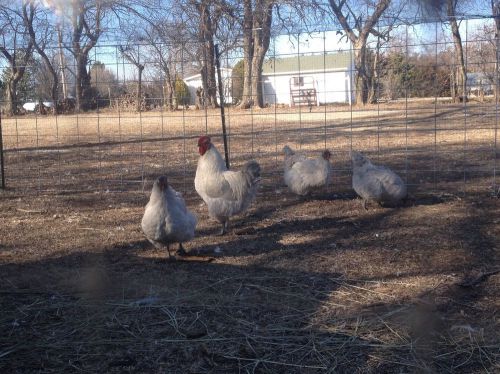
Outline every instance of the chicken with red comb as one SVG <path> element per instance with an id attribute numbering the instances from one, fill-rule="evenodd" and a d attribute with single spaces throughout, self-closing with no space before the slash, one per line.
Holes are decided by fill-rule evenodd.
<path id="1" fill-rule="evenodd" d="M 197 192 L 207 205 L 209 216 L 217 220 L 222 226 L 221 235 L 226 234 L 230 217 L 241 213 L 247 210 L 255 198 L 260 180 L 260 165 L 255 161 L 249 161 L 243 166 L 241 170 L 233 171 L 228 170 L 224 161 L 220 154 L 208 136 L 201 136 L 198 141 L 199 152 L 200 156 L 198 162 L 195 179 L 195 188 Z"/>

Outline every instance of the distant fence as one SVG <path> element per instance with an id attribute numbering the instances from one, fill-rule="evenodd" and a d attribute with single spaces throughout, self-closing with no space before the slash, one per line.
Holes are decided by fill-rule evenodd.
<path id="1" fill-rule="evenodd" d="M 236 168 L 249 158 L 256 158 L 263 166 L 263 189 L 282 190 L 282 147 L 287 144 L 313 157 L 325 148 L 331 149 L 334 172 L 332 191 L 341 193 L 350 190 L 350 150 L 356 149 L 366 153 L 376 163 L 386 164 L 402 175 L 413 192 L 432 191 L 450 193 L 497 193 L 499 107 L 496 86 L 498 75 L 496 54 L 491 45 L 491 36 L 483 31 L 494 24 L 492 19 L 464 20 L 462 26 L 465 58 L 468 78 L 465 83 L 467 99 L 452 100 L 457 68 L 453 53 L 453 42 L 435 25 L 417 25 L 420 31 L 401 25 L 393 42 L 385 44 L 376 39 L 370 41 L 372 63 L 379 60 L 371 73 L 374 99 L 365 106 L 355 104 L 355 72 L 352 60 L 354 52 L 344 39 L 334 43 L 330 40 L 336 31 L 276 38 L 263 70 L 264 109 L 238 109 L 238 78 L 232 74 L 232 69 L 242 57 L 241 51 L 231 51 L 221 56 L 225 95 L 231 99 L 225 112 L 231 165 Z M 172 111 L 166 104 L 164 81 L 155 60 L 144 60 L 143 94 L 138 113 L 135 91 L 137 81 L 133 66 L 120 56 L 117 45 L 107 44 L 94 48 L 91 66 L 100 61 L 101 75 L 95 74 L 93 84 L 99 95 L 95 97 L 96 109 L 83 113 L 73 113 L 69 99 L 65 113 L 55 116 L 37 110 L 2 118 L 5 171 L 2 175 L 7 187 L 21 192 L 48 192 L 83 191 L 88 192 L 143 191 L 158 174 L 168 173 L 179 189 L 190 194 L 198 156 L 196 144 L 198 135 L 210 133 L 222 154 L 221 121 L 219 110 L 196 105 L 196 89 L 201 82 L 194 71 L 189 75 L 186 61 L 178 61 L 177 71 L 191 93 L 176 103 L 177 109 Z M 44 92 L 33 85 L 42 81 L 32 75 L 32 92 Z M 295 38 L 294 47 L 288 46 L 286 39 Z M 296 93 L 304 96 L 293 106 Z M 32 97 L 29 102 L 37 104 L 42 98 Z M 301 83 L 308 87 L 300 92 Z"/>

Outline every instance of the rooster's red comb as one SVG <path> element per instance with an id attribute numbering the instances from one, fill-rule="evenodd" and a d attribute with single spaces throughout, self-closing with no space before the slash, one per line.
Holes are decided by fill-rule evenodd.
<path id="1" fill-rule="evenodd" d="M 201 136 L 198 141 L 198 146 L 200 146 L 200 145 L 208 142 L 208 144 L 211 140 L 212 139 L 208 136 Z"/>

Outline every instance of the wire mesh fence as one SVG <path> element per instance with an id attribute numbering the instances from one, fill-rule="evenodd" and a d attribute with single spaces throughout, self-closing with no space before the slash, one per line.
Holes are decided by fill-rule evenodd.
<path id="1" fill-rule="evenodd" d="M 265 108 L 239 109 L 235 67 L 242 58 L 241 50 L 223 51 L 221 57 L 226 99 L 225 118 L 227 124 L 231 164 L 234 169 L 250 158 L 256 158 L 262 164 L 264 188 L 278 189 L 282 187 L 282 147 L 287 144 L 314 157 L 327 147 L 332 153 L 334 173 L 332 189 L 340 192 L 350 190 L 350 151 L 354 149 L 364 152 L 376 163 L 385 164 L 399 173 L 413 192 L 429 191 L 457 193 L 497 192 L 498 137 L 498 62 L 488 29 L 493 23 L 493 19 L 465 20 L 461 26 L 467 75 L 465 94 L 454 100 L 453 93 L 458 66 L 453 51 L 453 43 L 439 23 L 398 27 L 389 43 L 377 38 L 370 40 L 372 96 L 367 105 L 356 104 L 354 50 L 336 31 L 275 37 L 264 64 L 262 80 Z M 134 46 L 144 68 L 144 76 L 141 80 L 142 95 L 137 99 L 138 67 L 125 58 L 118 44 L 102 44 L 94 48 L 91 65 L 92 86 L 95 90 L 95 109 L 81 113 L 41 114 L 40 78 L 35 78 L 35 66 L 31 66 L 33 82 L 18 107 L 25 107 L 23 114 L 2 117 L 3 151 L 5 170 L 2 174 L 7 187 L 24 193 L 82 191 L 96 192 L 143 191 L 157 175 L 167 173 L 176 188 L 190 194 L 198 157 L 196 144 L 198 135 L 210 134 L 222 154 L 221 121 L 220 111 L 200 104 L 197 91 L 201 85 L 195 66 L 200 67 L 199 62 L 180 59 L 175 64 L 178 78 L 184 82 L 190 94 L 175 103 L 175 110 L 170 110 L 165 95 L 165 80 L 159 62 L 146 53 L 149 46 L 140 44 Z M 156 50 L 168 50 L 172 46 L 155 44 Z M 63 86 L 71 92 L 70 78 Z"/>

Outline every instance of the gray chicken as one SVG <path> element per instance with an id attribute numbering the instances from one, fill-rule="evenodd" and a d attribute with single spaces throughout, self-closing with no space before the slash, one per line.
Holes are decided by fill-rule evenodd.
<path id="1" fill-rule="evenodd" d="M 284 161 L 284 179 L 285 183 L 291 191 L 298 195 L 304 196 L 309 194 L 312 190 L 328 186 L 331 180 L 332 169 L 330 161 L 331 153 L 327 150 L 323 151 L 320 157 L 312 158 L 308 158 L 302 154 L 294 152 L 289 146 L 285 145 L 283 151 L 285 156 Z"/>
<path id="2" fill-rule="evenodd" d="M 176 254 L 182 255 L 186 254 L 181 243 L 191 240 L 194 236 L 197 221 L 195 216 L 186 208 L 185 202 L 181 194 L 175 191 L 169 184 L 166 176 L 160 176 L 154 183 L 148 204 L 146 205 L 144 214 L 141 224 L 142 229 L 147 239 L 157 248 L 167 247 L 170 260 L 173 257 L 170 251 L 170 244 L 175 243 L 179 243 L 179 249 Z"/>
<path id="3" fill-rule="evenodd" d="M 398 175 L 388 168 L 384 166 L 374 165 L 367 157 L 356 151 L 352 151 L 351 156 L 353 169 L 352 182 L 353 189 L 363 200 L 363 206 L 366 211 L 366 201 L 372 200 L 382 204 L 386 203 L 391 204 L 396 204 L 402 201 L 407 195 L 407 188 L 405 183 Z"/>

